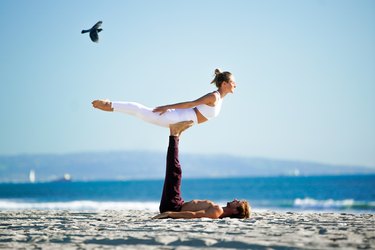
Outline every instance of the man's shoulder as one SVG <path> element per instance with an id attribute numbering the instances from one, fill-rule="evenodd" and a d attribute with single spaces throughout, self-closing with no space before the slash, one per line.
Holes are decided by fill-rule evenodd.
<path id="1" fill-rule="evenodd" d="M 213 218 L 219 218 L 223 213 L 224 212 L 222 207 L 218 205 L 213 203 L 211 207 L 207 210 L 207 212 L 210 216 L 208 217 Z"/>
<path id="2" fill-rule="evenodd" d="M 221 206 L 220 206 L 216 204 L 213 204 L 212 207 L 212 209 L 219 211 L 221 211 L 222 213 L 223 209 Z"/>

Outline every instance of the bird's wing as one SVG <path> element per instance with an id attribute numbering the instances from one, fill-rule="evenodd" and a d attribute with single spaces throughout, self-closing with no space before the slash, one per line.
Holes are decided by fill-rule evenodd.
<path id="1" fill-rule="evenodd" d="M 102 21 L 98 21 L 92 28 L 93 29 L 97 29 L 102 25 Z"/>
<path id="2" fill-rule="evenodd" d="M 98 42 L 99 38 L 98 33 L 96 30 L 92 30 L 90 33 L 90 37 L 93 42 Z"/>

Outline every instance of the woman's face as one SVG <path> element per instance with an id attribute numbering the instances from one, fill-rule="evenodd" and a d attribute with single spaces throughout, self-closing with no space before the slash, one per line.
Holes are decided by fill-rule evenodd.
<path id="1" fill-rule="evenodd" d="M 235 79 L 233 75 L 232 74 L 229 78 L 229 79 L 228 83 L 227 81 L 223 82 L 225 85 L 229 93 L 233 93 L 235 88 L 236 88 L 236 84 Z"/>

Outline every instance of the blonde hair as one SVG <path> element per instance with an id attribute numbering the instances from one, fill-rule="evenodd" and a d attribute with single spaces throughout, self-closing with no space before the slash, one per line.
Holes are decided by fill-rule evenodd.
<path id="1" fill-rule="evenodd" d="M 211 82 L 211 84 L 215 84 L 217 88 L 220 88 L 223 82 L 229 82 L 232 74 L 230 72 L 226 71 L 222 72 L 221 70 L 217 68 L 214 73 L 215 75 L 214 79 Z"/>
<path id="2" fill-rule="evenodd" d="M 241 202 L 241 206 L 240 204 L 237 208 L 238 213 L 237 214 L 233 214 L 229 217 L 232 218 L 238 218 L 242 219 L 246 218 L 250 218 L 251 214 L 251 207 L 248 201 L 244 200 L 242 201 Z"/>

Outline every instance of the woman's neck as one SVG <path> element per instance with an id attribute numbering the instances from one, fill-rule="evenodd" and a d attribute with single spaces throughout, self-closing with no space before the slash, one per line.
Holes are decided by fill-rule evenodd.
<path id="1" fill-rule="evenodd" d="M 222 99 L 223 98 L 228 94 L 228 93 L 222 89 L 221 88 L 217 90 L 219 93 Z"/>

